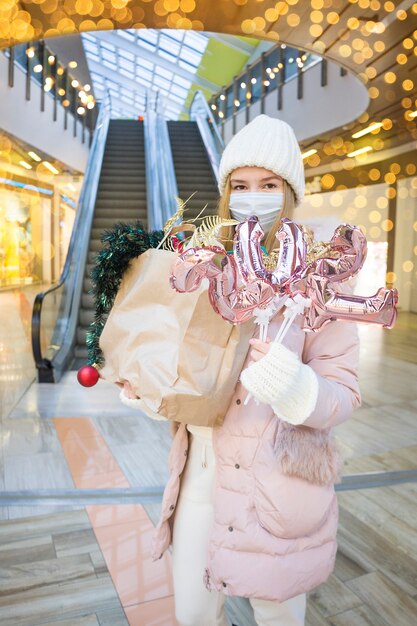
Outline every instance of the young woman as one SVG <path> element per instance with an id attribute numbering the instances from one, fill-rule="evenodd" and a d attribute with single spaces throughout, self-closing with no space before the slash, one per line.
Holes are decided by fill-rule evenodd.
<path id="1" fill-rule="evenodd" d="M 305 617 L 306 592 L 326 580 L 333 569 L 336 554 L 337 504 L 334 487 L 340 465 L 330 434 L 331 427 L 347 419 L 360 402 L 357 378 L 358 342 L 355 324 L 330 322 L 318 333 L 306 334 L 301 328 L 302 320 L 297 318 L 281 345 L 253 338 L 247 359 L 222 426 L 214 429 L 181 424 L 174 439 L 170 456 L 170 478 L 163 498 L 161 518 L 154 537 L 154 558 L 160 558 L 172 541 L 174 588 L 177 620 L 180 626 L 228 626 L 224 611 L 225 595 L 249 597 L 258 626 L 303 626 Z M 292 217 L 294 208 L 304 197 L 304 175 L 301 153 L 292 128 L 282 121 L 261 115 L 237 133 L 224 150 L 220 166 L 220 216 L 242 220 L 256 213 L 266 234 L 264 245 L 269 252 L 276 246 L 275 235 L 282 217 Z M 269 337 L 274 337 L 282 321 L 279 311 L 269 326 Z M 244 402 L 248 392 L 253 396 L 249 403 Z"/>

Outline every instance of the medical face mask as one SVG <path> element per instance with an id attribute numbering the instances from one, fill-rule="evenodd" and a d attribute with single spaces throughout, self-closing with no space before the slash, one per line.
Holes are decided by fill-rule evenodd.
<path id="1" fill-rule="evenodd" d="M 282 209 L 283 201 L 283 192 L 236 192 L 231 194 L 229 206 L 232 217 L 240 222 L 252 215 L 257 216 L 260 224 L 265 233 L 269 231 Z"/>

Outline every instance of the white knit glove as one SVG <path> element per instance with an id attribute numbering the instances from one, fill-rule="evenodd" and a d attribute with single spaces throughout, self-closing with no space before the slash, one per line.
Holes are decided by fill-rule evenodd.
<path id="1" fill-rule="evenodd" d="M 271 343 L 270 350 L 265 356 L 242 371 L 240 377 L 242 384 L 254 398 L 262 402 L 270 404 L 278 417 L 291 424 L 296 425 L 302 424 L 313 411 L 317 401 L 319 387 L 317 376 L 311 367 L 302 363 L 296 355 L 280 343 Z"/>
<path id="2" fill-rule="evenodd" d="M 125 394 L 124 389 L 122 389 L 119 396 L 122 403 L 132 408 L 140 408 L 141 406 L 141 400 L 139 397 L 134 399 L 129 397 Z"/>

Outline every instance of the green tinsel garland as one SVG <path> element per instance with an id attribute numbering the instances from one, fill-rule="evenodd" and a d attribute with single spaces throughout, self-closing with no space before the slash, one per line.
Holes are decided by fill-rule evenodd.
<path id="1" fill-rule="evenodd" d="M 106 230 L 101 238 L 104 245 L 102 249 L 95 258 L 95 264 L 91 273 L 91 277 L 93 286 L 90 292 L 94 296 L 95 308 L 95 317 L 90 326 L 91 330 L 87 332 L 86 342 L 88 350 L 88 365 L 100 365 L 104 364 L 104 358 L 99 345 L 99 340 L 108 315 L 112 307 L 123 276 L 129 266 L 131 260 L 151 248 L 156 248 L 164 236 L 164 231 L 147 232 L 140 221 L 133 224 L 118 223 L 110 230 Z"/>

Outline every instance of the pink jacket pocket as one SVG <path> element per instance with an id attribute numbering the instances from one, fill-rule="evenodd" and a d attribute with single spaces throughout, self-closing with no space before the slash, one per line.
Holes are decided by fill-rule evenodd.
<path id="1" fill-rule="evenodd" d="M 318 485 L 297 477 L 284 475 L 276 468 L 270 468 L 256 472 L 256 478 L 254 500 L 257 517 L 261 526 L 276 537 L 287 539 L 298 538 L 310 535 L 318 531 L 326 521 L 336 497 L 333 485 Z"/>

